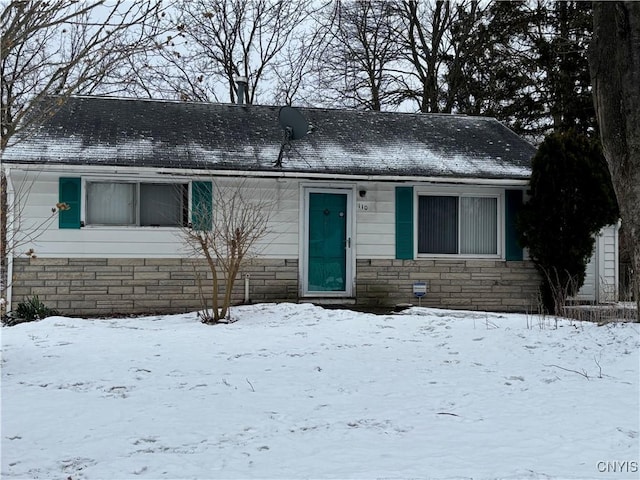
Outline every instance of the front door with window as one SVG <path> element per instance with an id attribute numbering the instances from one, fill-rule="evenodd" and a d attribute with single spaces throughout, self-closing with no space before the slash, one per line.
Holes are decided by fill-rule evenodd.
<path id="1" fill-rule="evenodd" d="M 342 296 L 351 294 L 350 265 L 351 259 L 350 216 L 349 212 L 350 198 L 350 192 L 335 190 L 314 190 L 307 191 L 306 199 L 307 209 L 305 232 L 306 261 L 305 276 L 305 294 L 317 296 Z"/>

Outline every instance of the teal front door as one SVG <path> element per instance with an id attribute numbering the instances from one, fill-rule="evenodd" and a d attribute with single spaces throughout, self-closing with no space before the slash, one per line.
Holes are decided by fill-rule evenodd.
<path id="1" fill-rule="evenodd" d="M 339 193 L 314 193 L 309 193 L 308 247 L 307 290 L 311 292 L 346 292 L 347 258 L 347 215 L 348 195 Z"/>

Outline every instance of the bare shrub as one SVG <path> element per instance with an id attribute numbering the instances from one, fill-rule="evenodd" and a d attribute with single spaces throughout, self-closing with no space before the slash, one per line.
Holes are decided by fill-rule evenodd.
<path id="1" fill-rule="evenodd" d="M 183 237 L 198 258 L 205 258 L 212 280 L 210 296 L 205 293 L 202 279 L 198 278 L 202 308 L 201 318 L 204 323 L 217 323 L 227 318 L 231 304 L 233 288 L 242 267 L 255 255 L 257 243 L 270 232 L 270 220 L 276 205 L 276 200 L 272 192 L 259 189 L 244 181 L 227 184 L 213 183 L 213 211 L 194 212 L 192 227 L 183 229 Z M 203 227 L 209 222 L 204 222 L 198 215 L 202 217 L 210 215 L 211 220 L 209 229 Z"/>

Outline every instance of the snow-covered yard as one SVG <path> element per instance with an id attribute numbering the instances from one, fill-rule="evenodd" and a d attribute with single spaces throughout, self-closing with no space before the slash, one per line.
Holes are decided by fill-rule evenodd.
<path id="1" fill-rule="evenodd" d="M 414 308 L 399 314 L 377 315 L 291 304 L 264 304 L 234 308 L 235 323 L 213 327 L 199 323 L 196 314 L 93 320 L 58 317 L 2 329 L 2 478 L 124 479 L 315 478 L 487 478 L 627 479 L 639 477 L 639 371 L 640 325 L 616 323 L 604 325 L 559 321 L 531 316 Z"/>

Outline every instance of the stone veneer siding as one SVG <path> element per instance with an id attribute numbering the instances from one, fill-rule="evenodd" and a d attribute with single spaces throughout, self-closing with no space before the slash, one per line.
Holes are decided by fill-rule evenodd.
<path id="1" fill-rule="evenodd" d="M 15 259 L 13 269 L 13 309 L 20 302 L 35 295 L 47 306 L 67 315 L 97 315 L 175 313 L 201 309 L 197 273 L 202 279 L 203 291 L 207 294 L 211 288 L 210 272 L 205 264 L 191 259 L 46 259 Z M 432 307 L 505 311 L 530 311 L 538 307 L 537 297 L 539 277 L 531 262 L 472 260 L 357 260 L 356 306 L 367 308 L 393 307 L 403 303 L 419 304 L 413 293 L 413 282 L 428 281 L 428 292 L 420 304 Z M 250 274 L 250 301 L 258 302 L 298 301 L 298 260 L 254 260 L 242 270 L 234 288 L 233 304 L 244 302 L 244 274 Z"/>
<path id="2" fill-rule="evenodd" d="M 427 307 L 478 310 L 523 312 L 537 310 L 539 306 L 538 297 L 540 278 L 532 262 L 522 261 L 476 260 L 472 259 L 456 260 L 357 260 L 357 280 L 356 296 L 358 305 L 377 306 L 386 306 L 407 303 L 418 305 L 418 300 L 413 293 L 413 283 L 418 282 L 427 282 L 428 286 L 427 294 L 421 300 L 420 304 Z"/>
<path id="3" fill-rule="evenodd" d="M 35 295 L 48 307 L 56 309 L 64 314 L 87 315 L 178 313 L 201 309 L 198 276 L 201 280 L 202 290 L 206 296 L 211 293 L 211 275 L 206 263 L 189 259 L 138 259 L 114 258 L 46 259 L 14 259 L 12 308 L 25 299 Z M 250 300 L 256 302 L 296 301 L 298 297 L 298 260 L 262 260 L 246 265 L 234 285 L 232 301 L 236 304 L 244 302 L 244 273 L 249 274 L 251 296 Z"/>

